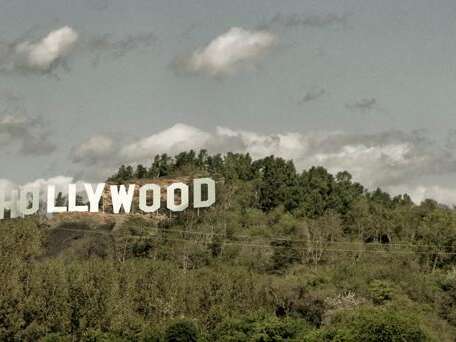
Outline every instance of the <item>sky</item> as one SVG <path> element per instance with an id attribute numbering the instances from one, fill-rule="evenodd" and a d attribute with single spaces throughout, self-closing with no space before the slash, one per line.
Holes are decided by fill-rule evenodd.
<path id="1" fill-rule="evenodd" d="M 39 182 L 102 181 L 124 163 L 149 163 L 155 153 L 176 153 L 183 150 L 205 148 L 212 152 L 248 152 L 257 159 L 271 154 L 294 160 L 299 170 L 322 164 L 332 172 L 346 170 L 371 190 L 378 186 L 394 194 L 408 192 L 417 203 L 429 196 L 449 205 L 456 204 L 456 59 L 456 1 L 398 0 L 271 1 L 261 0 L 199 1 L 113 0 L 0 0 L 0 188 Z"/>

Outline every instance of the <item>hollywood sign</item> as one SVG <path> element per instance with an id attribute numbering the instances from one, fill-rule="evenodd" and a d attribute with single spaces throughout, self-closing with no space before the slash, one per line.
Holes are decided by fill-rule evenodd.
<path id="1" fill-rule="evenodd" d="M 135 192 L 138 191 L 138 208 L 145 213 L 152 213 L 161 208 L 161 187 L 157 184 L 150 183 L 140 186 L 135 184 L 123 185 L 109 185 L 110 196 L 112 203 L 112 211 L 115 215 L 121 212 L 131 213 Z M 95 187 L 90 184 L 82 184 L 88 203 L 84 205 L 77 204 L 77 197 L 82 194 L 77 191 L 77 184 L 68 184 L 67 206 L 56 205 L 56 185 L 47 185 L 46 202 L 46 210 L 48 214 L 71 212 L 86 212 L 97 213 L 100 209 L 100 202 L 107 186 L 105 183 L 98 183 Z M 5 192 L 0 191 L 0 220 L 4 219 L 6 210 L 10 211 L 10 218 L 22 217 L 35 214 L 40 210 L 41 188 L 23 188 L 19 190 L 12 190 L 7 200 Z M 212 206 L 215 202 L 215 181 L 209 178 L 193 179 L 193 208 L 206 208 Z M 174 212 L 181 212 L 189 207 L 190 198 L 188 185 L 181 182 L 175 182 L 166 187 L 166 208 Z M 180 198 L 180 203 L 176 203 L 176 197 Z M 203 200 L 203 191 L 205 195 Z"/>

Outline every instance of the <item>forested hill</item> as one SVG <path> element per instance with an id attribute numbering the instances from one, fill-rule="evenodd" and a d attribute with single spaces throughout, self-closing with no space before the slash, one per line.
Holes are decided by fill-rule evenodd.
<path id="1" fill-rule="evenodd" d="M 352 180 L 348 171 L 332 175 L 321 167 L 314 167 L 298 173 L 292 161 L 271 157 L 253 161 L 248 154 L 209 155 L 204 151 L 189 151 L 172 157 L 165 155 L 155 156 L 150 165 L 124 166 L 109 180 L 119 182 L 147 178 L 209 175 L 217 180 L 217 201 L 213 207 L 198 211 L 190 209 L 159 221 L 152 215 L 106 215 L 68 216 L 47 221 L 37 217 L 24 220 L 4 220 L 0 225 L 0 340 L 51 341 L 422 341 L 456 341 L 456 211 L 429 199 L 416 206 L 407 195 L 392 197 L 379 189 L 371 192 Z"/>
<path id="2" fill-rule="evenodd" d="M 282 206 L 288 211 L 299 216 L 315 217 L 320 216 L 329 210 L 333 210 L 340 214 L 345 214 L 352 208 L 353 204 L 363 198 L 371 202 L 381 204 L 389 208 L 404 205 L 413 205 L 409 195 L 400 195 L 393 197 L 379 189 L 369 193 L 361 184 L 353 182 L 350 173 L 345 171 L 332 175 L 324 167 L 313 167 L 298 173 L 293 162 L 272 156 L 253 161 L 249 154 L 233 153 L 210 155 L 204 150 L 197 152 L 192 150 L 188 152 L 183 152 L 173 157 L 164 154 L 155 156 L 150 166 L 140 164 L 136 166 L 122 165 L 116 174 L 110 177 L 110 181 L 126 181 L 136 179 L 198 174 L 221 177 L 229 184 L 244 182 L 252 185 L 250 195 L 256 195 L 256 200 L 249 202 L 249 207 L 256 208 L 266 211 Z M 438 205 L 430 199 L 430 205 Z"/>

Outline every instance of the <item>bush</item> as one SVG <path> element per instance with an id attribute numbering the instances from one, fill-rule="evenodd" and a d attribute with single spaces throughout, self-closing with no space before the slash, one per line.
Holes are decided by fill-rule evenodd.
<path id="1" fill-rule="evenodd" d="M 47 335 L 40 341 L 45 342 L 71 342 L 72 340 L 73 339 L 69 336 L 65 336 L 61 334 L 57 333 L 52 333 Z"/>
<path id="2" fill-rule="evenodd" d="M 237 318 L 230 318 L 221 323 L 214 332 L 211 340 L 218 341 L 259 341 L 264 342 L 281 341 L 298 340 L 299 336 L 303 336 L 303 332 L 306 331 L 307 327 L 304 321 L 287 317 L 281 319 L 273 315 L 264 313 L 257 313 L 245 317 Z"/>
<path id="3" fill-rule="evenodd" d="M 444 292 L 439 298 L 440 310 L 440 315 L 448 321 L 452 325 L 456 326 L 456 268 L 453 272 L 449 273 L 446 278 L 441 280 L 439 284 L 441 288 Z"/>
<path id="4" fill-rule="evenodd" d="M 324 300 L 317 296 L 311 295 L 307 295 L 295 304 L 293 311 L 309 323 L 317 327 L 320 327 L 325 313 L 325 305 Z"/>
<path id="5" fill-rule="evenodd" d="M 338 318 L 334 326 L 323 330 L 318 334 L 313 336 L 313 340 L 318 341 L 335 341 L 356 342 L 360 341 L 367 342 L 375 342 L 379 341 L 386 342 L 402 342 L 407 341 L 414 342 L 429 341 L 430 339 L 421 327 L 417 318 L 406 314 L 406 313 L 391 310 L 365 309 L 351 314 L 343 313 L 339 314 Z"/>
<path id="6" fill-rule="evenodd" d="M 142 342 L 158 342 L 162 341 L 162 335 L 158 329 L 154 328 L 146 328 L 137 336 L 138 340 Z"/>
<path id="7" fill-rule="evenodd" d="M 291 241 L 284 241 L 279 240 L 275 241 L 271 241 L 271 245 L 274 249 L 271 258 L 271 272 L 280 274 L 285 272 L 287 268 L 291 266 L 291 265 L 300 261 L 299 253 Z"/>
<path id="8" fill-rule="evenodd" d="M 169 326 L 166 330 L 165 335 L 165 342 L 194 342 L 198 341 L 198 330 L 196 326 L 192 321 L 183 320 L 174 323 Z"/>
<path id="9" fill-rule="evenodd" d="M 122 338 L 111 333 L 106 332 L 102 332 L 98 330 L 94 329 L 89 329 L 88 331 L 84 333 L 80 341 L 87 342 L 126 342 L 126 339 Z"/>
<path id="10" fill-rule="evenodd" d="M 374 304 L 380 305 L 385 303 L 387 301 L 392 299 L 393 292 L 391 288 L 387 282 L 382 281 L 378 280 L 374 280 L 369 286 L 369 294 Z"/>

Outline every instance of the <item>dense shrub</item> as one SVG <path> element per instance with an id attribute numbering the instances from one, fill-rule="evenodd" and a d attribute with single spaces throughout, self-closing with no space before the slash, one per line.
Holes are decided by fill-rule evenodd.
<path id="1" fill-rule="evenodd" d="M 386 282 L 378 280 L 374 280 L 369 286 L 369 293 L 374 304 L 378 304 L 379 305 L 384 303 L 387 301 L 392 299 L 392 292 L 393 292 L 389 284 Z"/>
<path id="2" fill-rule="evenodd" d="M 198 339 L 198 330 L 195 324 L 191 321 L 186 320 L 183 320 L 172 323 L 166 330 L 164 340 L 167 342 L 196 342 Z"/>
<path id="3" fill-rule="evenodd" d="M 333 326 L 324 329 L 312 338 L 316 340 L 333 341 L 356 342 L 360 341 L 367 342 L 399 342 L 408 341 L 412 342 L 429 341 L 430 339 L 420 325 L 417 318 L 406 313 L 388 310 L 370 309 L 366 309 L 356 312 L 345 312 L 340 314 L 337 321 Z"/>
<path id="4" fill-rule="evenodd" d="M 241 341 L 252 341 L 265 342 L 299 340 L 300 337 L 303 337 L 305 332 L 308 328 L 304 321 L 290 318 L 277 318 L 276 316 L 261 312 L 237 318 L 229 318 L 222 322 L 212 334 L 212 340 L 228 342 Z"/>

